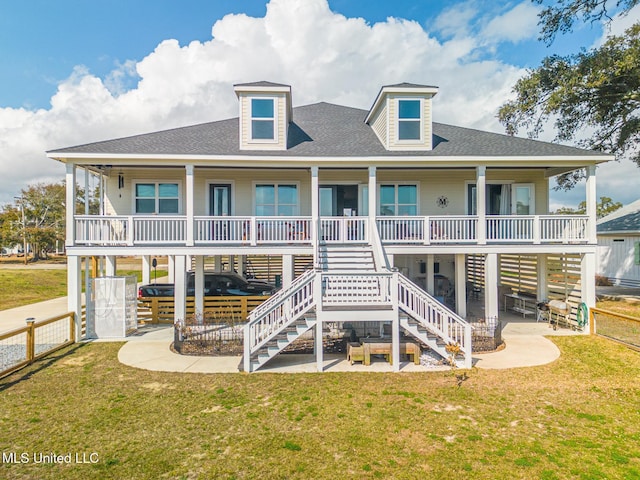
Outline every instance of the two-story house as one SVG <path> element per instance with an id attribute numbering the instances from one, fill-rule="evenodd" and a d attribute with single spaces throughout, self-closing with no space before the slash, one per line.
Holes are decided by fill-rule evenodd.
<path id="1" fill-rule="evenodd" d="M 529 291 L 534 298 L 567 300 L 575 308 L 580 301 L 591 307 L 595 303 L 596 227 L 596 164 L 613 159 L 607 154 L 432 122 L 432 100 L 439 88 L 406 83 L 381 87 L 369 111 L 326 103 L 293 107 L 291 86 L 267 82 L 234 85 L 240 108 L 237 118 L 49 151 L 47 156 L 66 164 L 69 309 L 80 314 L 81 259 L 98 256 L 105 258 L 108 274 L 114 274 L 116 256 L 141 256 L 147 273 L 151 256 L 168 255 L 175 284 L 176 319 L 185 318 L 185 271 L 195 268 L 195 311 L 203 311 L 202 284 L 206 258 L 217 258 L 215 267 L 245 271 L 248 257 L 262 256 L 278 257 L 283 289 L 252 312 L 245 333 L 245 370 L 252 371 L 274 356 L 301 332 L 314 328 L 319 370 L 322 366 L 322 332 L 325 322 L 377 321 L 392 324 L 394 366 L 398 367 L 400 331 L 416 336 L 444 355 L 443 342 L 460 344 L 468 367 L 471 363 L 470 327 L 465 320 L 469 289 L 482 296 L 482 317 L 499 318 L 505 284 L 510 292 Z M 549 178 L 578 169 L 586 169 L 587 215 L 549 215 Z M 75 215 L 74 198 L 79 169 L 100 177 L 104 192 L 101 215 Z"/>

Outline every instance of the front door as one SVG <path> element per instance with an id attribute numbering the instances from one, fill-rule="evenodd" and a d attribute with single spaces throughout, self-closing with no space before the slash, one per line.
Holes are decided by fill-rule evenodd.
<path id="1" fill-rule="evenodd" d="M 210 184 L 209 191 L 209 214 L 212 216 L 230 216 L 232 212 L 231 207 L 231 184 Z"/>
<path id="2" fill-rule="evenodd" d="M 320 215 L 325 217 L 336 216 L 356 216 L 358 213 L 358 185 L 324 185 L 320 187 Z"/>

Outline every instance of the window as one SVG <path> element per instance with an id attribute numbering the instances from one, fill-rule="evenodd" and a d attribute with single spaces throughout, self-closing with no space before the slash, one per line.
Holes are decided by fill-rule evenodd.
<path id="1" fill-rule="evenodd" d="M 251 101 L 251 140 L 275 140 L 275 116 L 274 99 L 252 98 Z"/>
<path id="2" fill-rule="evenodd" d="M 175 183 L 145 182 L 145 183 L 135 183 L 135 213 L 140 214 L 179 214 L 179 185 Z"/>
<path id="3" fill-rule="evenodd" d="M 384 184 L 380 186 L 380 215 L 417 215 L 417 185 L 411 185 Z"/>
<path id="4" fill-rule="evenodd" d="M 256 215 L 261 216 L 292 216 L 298 214 L 298 196 L 297 185 L 293 184 L 257 184 L 255 188 L 256 206 Z"/>
<path id="5" fill-rule="evenodd" d="M 398 100 L 398 140 L 421 140 L 421 100 Z"/>

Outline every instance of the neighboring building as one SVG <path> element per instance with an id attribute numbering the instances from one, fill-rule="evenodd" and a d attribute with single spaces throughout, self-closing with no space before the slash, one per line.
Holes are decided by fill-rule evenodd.
<path id="1" fill-rule="evenodd" d="M 597 223 L 598 253 L 597 274 L 608 278 L 612 284 L 626 286 L 640 286 L 640 199 L 602 218 Z"/>
<path id="2" fill-rule="evenodd" d="M 474 316 L 499 318 L 503 292 L 526 291 L 536 298 L 555 298 L 595 305 L 596 209 L 595 166 L 614 157 L 586 150 L 432 122 L 432 101 L 438 87 L 405 83 L 382 87 L 369 111 L 324 103 L 293 108 L 290 86 L 261 81 L 234 86 L 239 102 L 238 118 L 54 150 L 47 155 L 67 165 L 67 243 L 70 309 L 80 313 L 81 259 L 96 256 L 106 258 L 106 274 L 114 274 L 116 256 L 142 256 L 147 280 L 151 255 L 168 255 L 176 275 L 176 319 L 185 319 L 185 271 L 196 268 L 196 312 L 203 309 L 202 281 L 205 257 L 216 257 L 215 268 L 246 271 L 249 257 L 278 258 L 283 289 L 252 312 L 245 337 L 245 369 L 254 371 L 302 332 L 313 328 L 319 343 L 326 322 L 389 322 L 392 328 L 394 367 L 398 368 L 400 330 L 415 336 L 444 355 L 443 342 L 460 343 L 467 367 L 471 361 L 471 331 L 466 321 L 468 292 L 480 293 L 482 307 Z M 587 169 L 587 215 L 549 215 L 549 178 L 578 169 Z M 102 177 L 104 188 L 103 215 L 75 215 L 74 204 L 78 168 Z M 316 350 L 321 370 L 322 348 Z M 282 334 L 294 324 L 296 333 Z"/>

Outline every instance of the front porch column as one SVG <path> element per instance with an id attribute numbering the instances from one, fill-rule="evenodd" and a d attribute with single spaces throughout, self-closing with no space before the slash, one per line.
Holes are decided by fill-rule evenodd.
<path id="1" fill-rule="evenodd" d="M 294 260 L 293 255 L 283 255 L 282 260 L 282 288 L 285 289 L 290 286 L 294 279 Z"/>
<path id="2" fill-rule="evenodd" d="M 185 200 L 186 198 L 186 246 L 194 246 L 194 165 L 186 165 Z"/>
<path id="3" fill-rule="evenodd" d="M 586 212 L 588 216 L 588 231 L 587 233 L 589 244 L 597 244 L 596 230 L 597 212 L 596 180 L 596 165 L 587 166 L 586 191 Z"/>
<path id="4" fill-rule="evenodd" d="M 544 254 L 539 254 L 537 257 L 537 299 L 540 301 L 548 299 L 548 293 L 547 270 L 547 256 Z"/>
<path id="5" fill-rule="evenodd" d="M 67 310 L 74 313 L 75 327 L 75 337 L 77 342 L 81 337 L 82 322 L 81 313 L 82 299 L 81 286 L 82 282 L 81 278 L 81 257 L 68 255 L 67 258 L 67 286 L 68 284 Z"/>
<path id="6" fill-rule="evenodd" d="M 65 219 L 66 223 L 65 246 L 73 246 L 75 243 L 75 227 L 74 220 L 76 191 L 76 168 L 74 163 L 66 163 L 66 186 L 65 209 L 66 218 Z"/>
<path id="7" fill-rule="evenodd" d="M 174 322 L 181 320 L 181 321 L 186 320 L 186 257 L 183 255 L 175 256 L 175 271 L 174 294 Z"/>
<path id="8" fill-rule="evenodd" d="M 195 255 L 195 271 L 194 288 L 195 314 L 196 318 L 200 318 L 204 319 L 204 256 L 200 255 Z"/>
<path id="9" fill-rule="evenodd" d="M 369 220 L 374 227 L 376 223 L 377 203 L 377 186 L 376 167 L 371 165 L 368 169 L 368 212 Z"/>
<path id="10" fill-rule="evenodd" d="M 151 275 L 151 256 L 149 255 L 143 255 L 142 258 L 142 282 L 143 284 L 147 284 L 151 283 L 150 279 Z"/>
<path id="11" fill-rule="evenodd" d="M 498 318 L 499 316 L 498 287 L 498 255 L 494 253 L 490 253 L 485 255 L 485 319 Z"/>
<path id="12" fill-rule="evenodd" d="M 107 277 L 111 277 L 116 276 L 117 268 L 117 260 L 116 256 L 112 255 L 109 255 L 105 257 L 106 264 L 105 267 L 105 274 Z"/>
<path id="13" fill-rule="evenodd" d="M 434 270 L 434 263 L 435 263 L 433 254 L 427 254 L 426 271 L 426 292 L 433 296 L 435 291 L 434 278 L 435 273 Z"/>
<path id="14" fill-rule="evenodd" d="M 596 272 L 596 255 L 594 251 L 593 253 L 586 253 L 582 255 L 581 264 L 581 301 L 586 304 L 590 308 L 595 307 L 596 301 L 595 276 Z"/>
<path id="15" fill-rule="evenodd" d="M 476 172 L 476 213 L 478 218 L 477 235 L 477 242 L 482 245 L 486 243 L 486 166 L 478 166 Z"/>
<path id="16" fill-rule="evenodd" d="M 456 306 L 456 313 L 464 319 L 467 315 L 466 308 L 466 301 L 467 297 L 466 286 L 466 254 L 455 254 L 455 284 Z"/>

